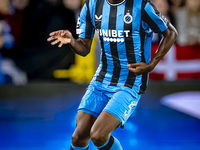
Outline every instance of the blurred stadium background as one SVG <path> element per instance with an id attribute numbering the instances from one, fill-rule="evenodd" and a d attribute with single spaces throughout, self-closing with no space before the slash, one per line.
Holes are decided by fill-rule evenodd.
<path id="1" fill-rule="evenodd" d="M 56 46 L 51 46 L 46 40 L 50 32 L 62 29 L 67 29 L 71 31 L 75 37 L 76 18 L 80 11 L 83 2 L 80 0 L 0 0 L 0 150 L 68 150 L 71 140 L 71 136 L 75 127 L 75 120 L 78 105 L 98 65 L 99 59 L 100 49 L 97 36 L 95 37 L 90 54 L 84 58 L 74 54 L 67 45 L 60 48 Z M 165 57 L 150 74 L 149 86 L 145 95 L 143 95 L 135 112 L 127 122 L 124 130 L 118 129 L 113 133 L 121 142 L 125 150 L 200 150 L 200 0 L 152 0 L 160 12 L 169 18 L 179 31 L 179 37 L 176 43 Z M 152 55 L 156 50 L 162 35 L 156 34 L 153 36 Z M 90 146 L 91 150 L 96 150 L 91 141 Z"/>

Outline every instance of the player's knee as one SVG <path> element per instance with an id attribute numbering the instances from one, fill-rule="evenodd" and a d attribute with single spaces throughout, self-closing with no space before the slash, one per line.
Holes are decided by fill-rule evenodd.
<path id="1" fill-rule="evenodd" d="M 83 146 L 87 145 L 87 144 L 89 140 L 89 136 L 83 135 L 85 134 L 80 134 L 76 132 L 74 132 L 72 136 L 72 144 L 75 146 L 80 146 L 85 145 Z"/>
<path id="2" fill-rule="evenodd" d="M 75 132 L 72 136 L 72 143 L 78 143 L 80 140 L 80 136 L 77 134 Z"/>
<path id="3" fill-rule="evenodd" d="M 97 131 L 91 131 L 91 132 L 90 136 L 92 141 L 93 141 L 94 145 L 98 146 L 102 146 L 107 140 L 106 138 L 108 137 L 103 134 Z"/>

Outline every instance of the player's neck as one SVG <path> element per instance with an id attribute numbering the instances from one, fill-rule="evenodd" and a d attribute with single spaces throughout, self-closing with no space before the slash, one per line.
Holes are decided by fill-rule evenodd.
<path id="1" fill-rule="evenodd" d="M 117 4 L 125 0 L 107 0 L 112 4 Z"/>

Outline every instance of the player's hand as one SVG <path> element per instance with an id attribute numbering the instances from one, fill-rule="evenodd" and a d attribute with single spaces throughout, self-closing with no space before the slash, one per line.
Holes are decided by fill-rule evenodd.
<path id="1" fill-rule="evenodd" d="M 148 64 L 147 64 L 143 62 L 139 62 L 139 63 L 128 64 L 129 70 L 130 71 L 134 73 L 135 75 L 139 75 L 143 73 L 151 71 L 150 67 L 151 68 Z"/>
<path id="2" fill-rule="evenodd" d="M 59 43 L 58 47 L 62 47 L 63 44 L 72 44 L 74 41 L 74 39 L 70 31 L 66 30 L 58 30 L 60 31 L 56 31 L 49 34 L 51 36 L 46 40 L 49 41 L 55 40 L 50 44 L 54 45 L 58 43 Z"/>

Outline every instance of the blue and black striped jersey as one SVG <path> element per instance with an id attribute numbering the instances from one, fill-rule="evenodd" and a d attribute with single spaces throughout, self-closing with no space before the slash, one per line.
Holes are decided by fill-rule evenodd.
<path id="1" fill-rule="evenodd" d="M 93 78 L 93 81 L 97 81 L 108 85 L 115 86 L 123 86 L 128 87 L 134 90 L 139 93 L 143 93 L 145 91 L 148 80 L 148 73 L 137 76 L 133 73 L 129 71 L 127 65 L 133 63 L 139 62 L 143 62 L 148 63 L 151 57 L 151 45 L 152 33 L 155 32 L 157 33 L 162 32 L 168 28 L 168 20 L 161 14 L 157 10 L 153 4 L 148 0 L 125 0 L 118 4 L 112 4 L 107 0 L 86 0 L 81 12 L 77 24 L 77 32 L 80 38 L 93 38 L 95 31 L 99 34 L 100 41 L 102 50 L 101 55 L 101 61 L 99 66 Z"/>

